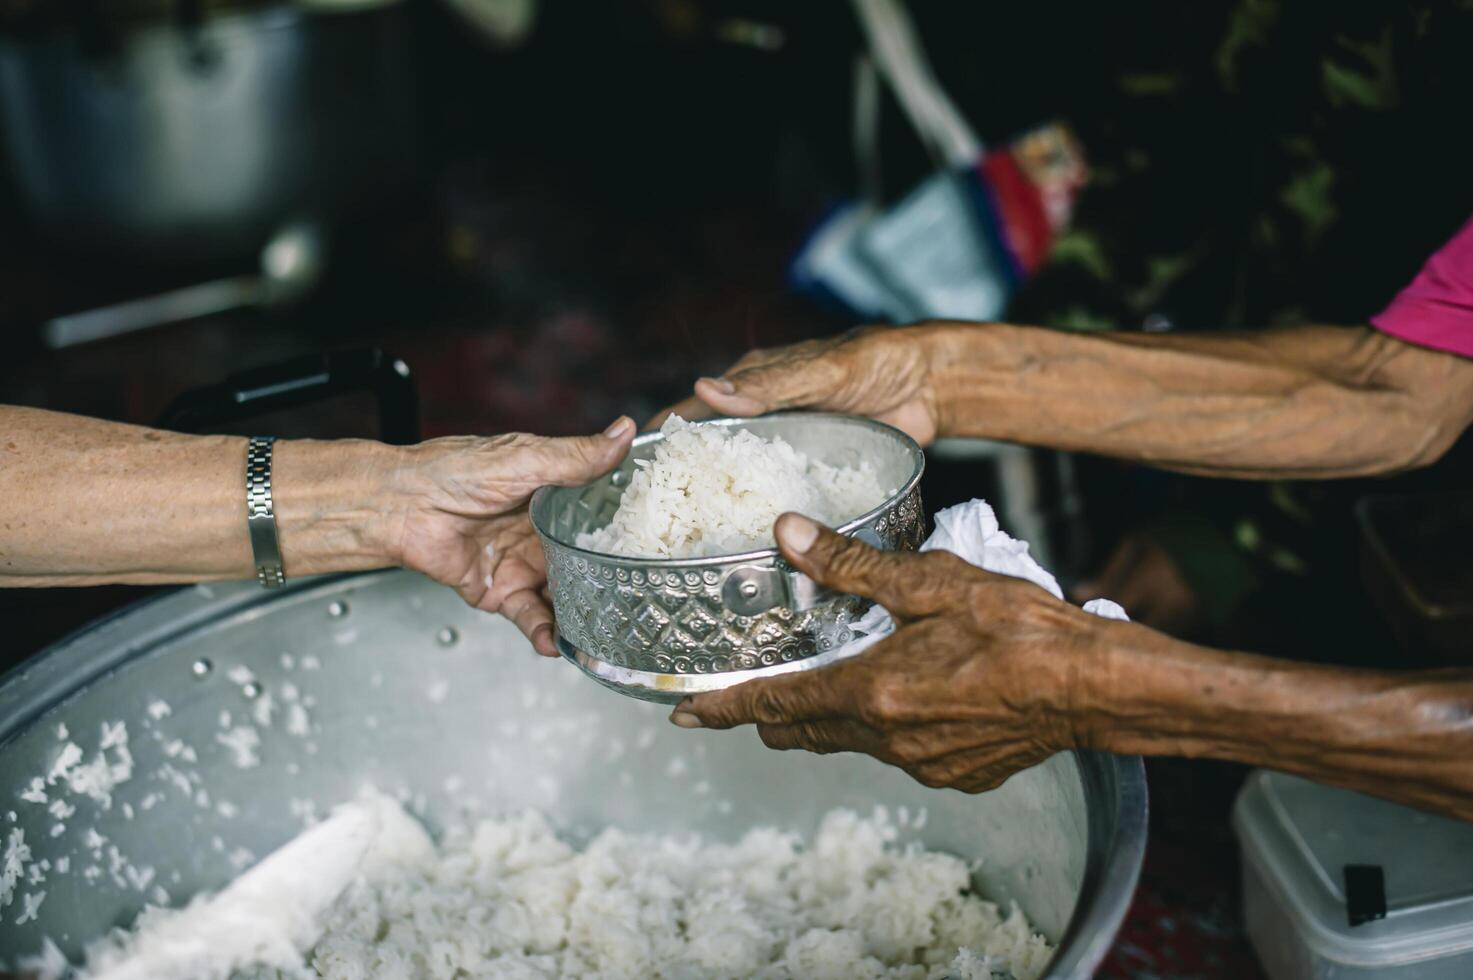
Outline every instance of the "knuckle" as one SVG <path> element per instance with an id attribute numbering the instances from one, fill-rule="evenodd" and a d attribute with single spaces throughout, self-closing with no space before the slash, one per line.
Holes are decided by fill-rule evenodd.
<path id="1" fill-rule="evenodd" d="M 957 780 L 953 785 L 958 789 L 969 794 L 978 794 L 991 791 L 1001 786 L 1010 778 L 1011 774 L 1010 770 L 989 767 L 966 774 L 964 778 Z"/>
<path id="2" fill-rule="evenodd" d="M 852 699 L 852 713 L 860 721 L 872 727 L 878 727 L 879 723 L 878 714 L 875 708 L 879 695 L 879 682 L 875 674 L 860 675 L 853 684 Z"/>
<path id="3" fill-rule="evenodd" d="M 976 567 L 951 552 L 933 552 L 923 556 L 919 577 L 925 584 L 926 589 L 936 597 L 938 608 L 968 602 L 972 599 L 976 583 Z"/>
<path id="4" fill-rule="evenodd" d="M 920 764 L 935 757 L 936 751 L 933 738 L 916 731 L 904 731 L 892 737 L 890 748 L 901 760 L 909 764 Z"/>
<path id="5" fill-rule="evenodd" d="M 571 461 L 585 461 L 590 458 L 595 437 L 574 436 L 558 439 L 549 439 L 531 447 L 537 459 L 553 464 Z"/>
<path id="6" fill-rule="evenodd" d="M 764 362 L 779 352 L 780 348 L 772 348 L 754 348 L 737 360 L 727 374 L 742 371 Z"/>
<path id="7" fill-rule="evenodd" d="M 990 791 L 1001 787 L 1009 777 L 1002 774 L 989 774 L 974 781 L 967 791 L 975 794 Z"/>
<path id="8" fill-rule="evenodd" d="M 828 564 L 830 573 L 845 580 L 860 583 L 868 583 L 874 581 L 882 572 L 884 565 L 883 554 L 858 541 L 841 537 L 833 542 Z"/>
<path id="9" fill-rule="evenodd" d="M 496 448 L 526 452 L 537 450 L 545 441 L 540 437 L 525 433 L 508 433 L 492 437 L 491 442 Z"/>
<path id="10" fill-rule="evenodd" d="M 540 610 L 535 607 L 530 607 L 523 610 L 514 619 L 515 624 L 523 631 L 528 633 L 537 626 L 548 621 L 546 617 L 540 614 Z"/>
<path id="11" fill-rule="evenodd" d="M 891 732 L 882 736 L 879 745 L 878 757 L 887 764 L 902 766 L 909 765 L 920 761 L 916 756 L 913 743 L 910 739 L 902 734 Z"/>
<path id="12" fill-rule="evenodd" d="M 978 568 L 959 556 L 949 551 L 937 550 L 925 553 L 920 560 L 926 563 L 925 568 L 949 579 L 973 579 Z"/>
<path id="13" fill-rule="evenodd" d="M 1007 607 L 1020 622 L 1032 622 L 1045 615 L 1057 602 L 1051 594 L 1031 582 L 1009 583 L 1005 598 Z"/>
<path id="14" fill-rule="evenodd" d="M 995 623 L 995 615 L 997 596 L 988 586 L 974 586 L 968 590 L 966 605 L 971 624 L 975 629 L 984 630 Z"/>
<path id="15" fill-rule="evenodd" d="M 708 728 L 725 729 L 741 724 L 744 720 L 740 702 L 720 696 L 725 692 L 717 692 L 697 697 L 685 709 L 697 715 Z"/>
<path id="16" fill-rule="evenodd" d="M 887 726 L 901 720 L 906 712 L 903 694 L 894 682 L 877 679 L 868 684 L 862 699 L 861 720 L 874 726 Z"/>
<path id="17" fill-rule="evenodd" d="M 931 789 L 940 789 L 949 786 L 951 782 L 947 773 L 941 767 L 934 765 L 920 765 L 911 767 L 905 770 L 914 780 Z"/>
<path id="18" fill-rule="evenodd" d="M 1002 578 L 975 583 L 970 590 L 970 607 L 979 625 L 996 624 L 998 620 L 1027 621 L 1048 594 L 1041 588 L 1031 583 L 1014 579 Z"/>
<path id="19" fill-rule="evenodd" d="M 813 723 L 805 723 L 796 728 L 798 744 L 809 751 L 820 754 L 828 754 L 836 751 L 834 740 L 827 736 L 823 730 Z"/>
<path id="20" fill-rule="evenodd" d="M 786 702 L 774 687 L 763 685 L 753 691 L 749 701 L 752 715 L 760 722 L 766 724 L 779 724 L 785 722 L 786 710 Z"/>
<path id="21" fill-rule="evenodd" d="M 481 448 L 492 450 L 514 449 L 525 445 L 526 435 L 521 433 L 501 433 L 476 440 Z"/>

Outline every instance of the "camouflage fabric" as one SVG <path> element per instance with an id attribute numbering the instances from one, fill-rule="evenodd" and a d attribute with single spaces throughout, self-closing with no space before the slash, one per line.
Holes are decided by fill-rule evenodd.
<path id="1" fill-rule="evenodd" d="M 1010 319 L 1076 329 L 1246 329 L 1305 322 L 1360 324 L 1379 311 L 1434 249 L 1473 212 L 1473 153 L 1464 134 L 1473 88 L 1473 0 L 1399 3 L 1323 3 L 1282 0 L 1203 1 L 1182 9 L 1154 3 L 1125 5 L 1118 28 L 1100 39 L 1113 53 L 1097 66 L 1096 84 L 1076 99 L 1068 119 L 1084 145 L 1093 180 L 1078 201 L 1073 228 L 1057 243 L 1048 264 L 1015 301 Z M 1355 528 L 1347 516 L 1356 485 L 1302 484 L 1251 485 L 1203 482 L 1180 494 L 1181 506 L 1161 520 L 1157 538 L 1176 553 L 1215 626 L 1224 627 L 1267 582 L 1353 570 Z"/>
<path id="2" fill-rule="evenodd" d="M 1018 310 L 1063 327 L 1135 327 L 1157 316 L 1183 327 L 1257 327 L 1303 321 L 1358 323 L 1379 310 L 1432 250 L 1473 212 L 1473 155 L 1462 143 L 1473 81 L 1473 0 L 1400 3 L 1322 3 L 1275 0 L 1191 4 L 1192 17 L 1216 29 L 1171 30 L 1172 18 L 1151 3 L 1137 20 L 1161 21 L 1162 31 L 1140 54 L 1126 49 L 1091 96 L 1080 99 L 1070 122 L 1082 138 L 1094 177 L 1078 206 L 1074 230 L 1057 245 L 1051 266 L 1017 303 Z"/>

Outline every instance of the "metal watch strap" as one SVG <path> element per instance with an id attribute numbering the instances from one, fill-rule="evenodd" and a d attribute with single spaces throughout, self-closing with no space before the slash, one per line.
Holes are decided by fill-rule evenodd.
<path id="1" fill-rule="evenodd" d="M 263 587 L 274 588 L 282 586 L 285 580 L 274 512 L 272 493 L 272 458 L 274 437 L 252 437 L 248 444 L 246 475 L 247 503 L 247 521 L 257 578 Z"/>

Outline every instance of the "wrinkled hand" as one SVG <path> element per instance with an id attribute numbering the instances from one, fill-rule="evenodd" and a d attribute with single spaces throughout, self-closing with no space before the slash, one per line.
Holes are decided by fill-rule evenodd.
<path id="1" fill-rule="evenodd" d="M 593 480 L 615 467 L 627 453 L 636 430 L 632 420 L 623 417 L 601 435 L 556 439 L 517 434 L 488 437 L 456 437 L 433 440 L 412 448 L 402 482 L 408 489 L 397 538 L 399 563 L 455 589 L 471 606 L 508 617 L 530 640 L 539 654 L 556 657 L 543 551 L 528 517 L 527 506 L 531 494 L 543 485 L 576 486 Z"/>
<path id="2" fill-rule="evenodd" d="M 1079 742 L 1071 717 L 1071 694 L 1077 675 L 1093 660 L 1094 638 L 1108 625 L 1025 581 L 986 572 L 945 551 L 920 554 L 882 552 L 836 534 L 803 517 L 787 513 L 776 524 L 777 539 L 784 556 L 798 569 L 831 588 L 876 599 L 897 617 L 897 631 L 858 656 L 821 669 L 750 682 L 681 701 L 670 718 L 676 725 L 722 729 L 753 723 L 768 747 L 819 752 L 860 751 L 899 767 L 927 786 L 979 792 L 998 786 L 1011 775 Z"/>
<path id="3" fill-rule="evenodd" d="M 751 351 L 720 378 L 702 378 L 695 384 L 695 396 L 661 412 L 651 423 L 657 425 L 673 412 L 691 420 L 716 414 L 747 417 L 787 408 L 806 408 L 866 415 L 902 429 L 924 446 L 935 440 L 939 429 L 937 401 L 932 381 L 933 329 L 923 325 L 905 328 L 868 327 L 831 339 L 808 341 L 783 347 Z"/>

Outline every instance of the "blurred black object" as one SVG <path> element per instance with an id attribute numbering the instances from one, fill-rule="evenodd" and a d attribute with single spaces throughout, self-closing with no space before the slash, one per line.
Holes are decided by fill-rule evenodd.
<path id="1" fill-rule="evenodd" d="M 233 374 L 221 383 L 182 394 L 164 411 L 159 427 L 186 432 L 214 432 L 274 412 L 303 407 L 353 392 L 368 391 L 376 397 L 381 441 L 404 446 L 420 440 L 418 391 L 410 369 L 404 361 L 375 348 L 310 355 L 287 362 Z"/>
<path id="2" fill-rule="evenodd" d="M 1358 502 L 1355 512 L 1360 527 L 1362 570 L 1368 591 L 1389 622 L 1399 645 L 1410 658 L 1434 659 L 1457 665 L 1473 664 L 1473 539 L 1473 494 L 1467 491 L 1369 496 Z"/>

